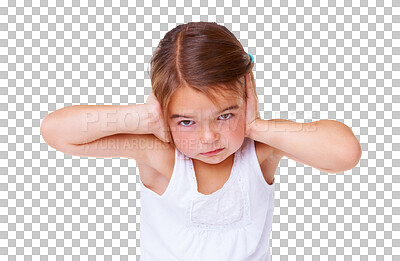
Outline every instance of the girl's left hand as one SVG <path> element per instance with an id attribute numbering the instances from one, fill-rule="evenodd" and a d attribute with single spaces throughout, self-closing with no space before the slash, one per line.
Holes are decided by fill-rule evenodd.
<path id="1" fill-rule="evenodd" d="M 260 115 L 258 107 L 258 95 L 257 97 L 255 82 L 253 72 L 251 72 L 245 75 L 245 83 L 247 97 L 246 104 L 246 115 L 245 136 L 249 138 L 250 132 L 250 128 L 253 123 L 258 119 L 260 119 Z"/>

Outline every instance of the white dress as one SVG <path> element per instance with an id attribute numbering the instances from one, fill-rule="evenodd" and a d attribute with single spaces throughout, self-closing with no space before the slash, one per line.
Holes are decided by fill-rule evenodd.
<path id="1" fill-rule="evenodd" d="M 254 140 L 246 137 L 240 149 L 235 153 L 233 166 L 229 178 L 222 188 L 209 195 L 205 195 L 198 192 L 196 179 L 192 159 L 186 156 L 175 148 L 175 164 L 171 179 L 166 190 L 161 196 L 143 185 L 141 180 L 140 244 L 142 261 L 173 261 L 177 260 L 188 261 L 206 260 L 211 261 L 237 261 L 247 260 L 258 261 L 269 261 L 271 257 L 269 242 L 273 216 L 274 206 L 275 178 L 271 186 L 265 181 L 256 156 Z"/>

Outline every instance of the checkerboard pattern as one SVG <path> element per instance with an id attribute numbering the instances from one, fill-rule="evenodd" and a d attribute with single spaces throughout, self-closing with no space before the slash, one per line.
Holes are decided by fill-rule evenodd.
<path id="1" fill-rule="evenodd" d="M 176 25 L 193 21 L 211 21 L 224 25 L 234 33 L 247 51 L 255 56 L 254 70 L 262 119 L 279 118 L 302 122 L 331 119 L 343 122 L 350 127 L 361 143 L 363 151 L 361 161 L 354 169 L 339 174 L 327 174 L 284 157 L 276 173 L 276 202 L 271 239 L 272 260 L 386 260 L 400 261 L 400 1 L 245 1 L 198 1 L 190 7 L 188 1 L 110 1 L 79 0 L 59 1 L 44 0 L 36 1 L 1 0 L 0 5 L 0 93 L 1 121 L 0 178 L 0 260 L 132 260 L 140 258 L 140 189 L 136 161 L 120 158 L 90 158 L 67 155 L 48 146 L 40 135 L 40 122 L 49 113 L 69 105 L 90 104 L 122 105 L 144 103 L 151 90 L 149 74 L 149 61 L 160 39 Z"/>

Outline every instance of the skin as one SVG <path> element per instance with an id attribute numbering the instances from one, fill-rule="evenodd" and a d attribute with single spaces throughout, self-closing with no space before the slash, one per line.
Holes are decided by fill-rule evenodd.
<path id="1" fill-rule="evenodd" d="M 246 103 L 242 98 L 231 95 L 219 98 L 218 105 L 216 105 L 206 96 L 202 93 L 188 87 L 182 87 L 175 92 L 171 99 L 170 105 L 168 109 L 168 123 L 176 148 L 184 154 L 192 159 L 195 164 L 207 166 L 208 165 L 220 165 L 221 167 L 232 162 L 234 154 L 241 146 L 244 140 L 246 132 Z M 216 155 L 208 156 L 200 154 L 220 148 L 224 148 L 224 150 Z M 229 110 L 221 113 L 218 113 L 230 105 L 239 105 L 238 109 Z M 174 114 L 189 116 L 191 118 L 169 118 Z"/>

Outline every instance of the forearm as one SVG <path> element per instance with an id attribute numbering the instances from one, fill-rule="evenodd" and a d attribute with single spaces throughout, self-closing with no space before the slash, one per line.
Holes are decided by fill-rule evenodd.
<path id="1" fill-rule="evenodd" d="M 336 170 L 348 168 L 358 162 L 361 152 L 360 145 L 350 128 L 341 122 L 329 120 L 324 120 L 308 123 L 298 123 L 287 120 L 280 120 L 259 120 L 252 125 L 250 138 L 269 145 L 295 157 L 310 166 L 322 169 Z"/>
<path id="2" fill-rule="evenodd" d="M 75 105 L 66 107 L 53 112 L 46 116 L 42 121 L 41 130 L 43 137 L 47 143 L 56 143 L 83 144 L 88 143 L 103 137 L 120 133 L 141 134 L 151 133 L 149 126 L 152 119 L 151 114 L 146 104 L 136 104 L 123 106 L 113 105 Z"/>

